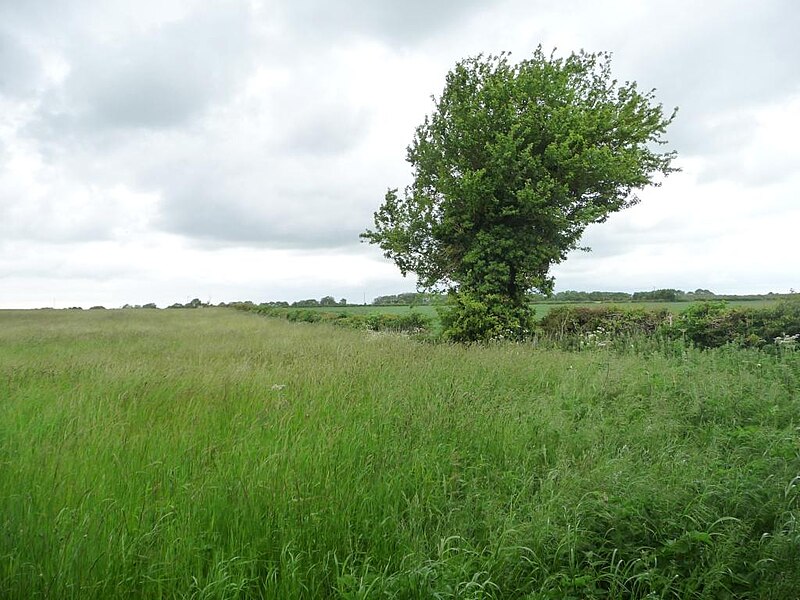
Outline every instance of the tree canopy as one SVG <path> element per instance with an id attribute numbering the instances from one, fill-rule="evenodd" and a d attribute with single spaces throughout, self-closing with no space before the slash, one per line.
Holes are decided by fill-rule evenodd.
<path id="1" fill-rule="evenodd" d="M 445 87 L 432 112 L 417 129 L 406 159 L 412 165 L 414 180 L 401 194 L 390 188 L 374 218 L 374 226 L 361 237 L 380 246 L 405 274 L 416 273 L 421 289 L 448 289 L 453 300 L 450 313 L 445 316 L 445 333 L 455 340 L 472 340 L 525 336 L 533 318 L 526 296 L 531 292 L 549 293 L 554 285 L 549 269 L 576 248 L 586 227 L 638 202 L 633 190 L 656 184 L 655 175 L 671 173 L 674 153 L 656 151 L 675 112 L 665 117 L 662 105 L 655 102 L 654 92 L 640 92 L 635 82 L 620 83 L 611 76 L 609 54 L 579 52 L 564 58 L 545 55 L 540 46 L 528 60 L 513 64 L 508 55 L 468 57 L 447 74 Z"/>

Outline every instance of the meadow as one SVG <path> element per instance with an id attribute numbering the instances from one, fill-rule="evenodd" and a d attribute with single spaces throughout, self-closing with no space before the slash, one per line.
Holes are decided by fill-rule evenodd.
<path id="1" fill-rule="evenodd" d="M 726 347 L 703 351 L 664 341 L 615 351 L 605 348 L 573 352 L 523 344 L 464 346 L 420 342 L 409 337 L 287 321 L 227 310 L 0 311 L 0 598 L 466 598 L 800 598 L 800 351 L 764 352 Z"/>

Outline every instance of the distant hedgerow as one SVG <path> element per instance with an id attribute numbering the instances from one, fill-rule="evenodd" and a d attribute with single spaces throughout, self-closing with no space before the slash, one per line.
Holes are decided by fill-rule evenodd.
<path id="1" fill-rule="evenodd" d="M 404 333 L 429 333 L 432 328 L 432 319 L 424 314 L 412 311 L 406 314 L 356 314 L 343 311 L 336 312 L 303 308 L 286 309 L 267 305 L 257 305 L 250 303 L 237 303 L 230 306 L 237 309 L 254 312 L 267 316 L 281 318 L 294 322 L 318 323 L 323 322 L 347 328 Z"/>

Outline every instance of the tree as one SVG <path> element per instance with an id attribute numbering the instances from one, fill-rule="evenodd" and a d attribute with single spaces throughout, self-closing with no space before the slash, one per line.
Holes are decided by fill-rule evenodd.
<path id="1" fill-rule="evenodd" d="M 527 296 L 530 292 L 551 293 L 553 285 L 550 269 L 576 247 L 587 225 L 605 221 L 610 214 L 639 202 L 631 191 L 655 184 L 654 176 L 675 171 L 669 166 L 676 153 L 655 151 L 675 113 L 666 118 L 652 91 L 642 94 L 634 83 L 619 84 L 610 74 L 610 55 L 580 52 L 565 58 L 547 57 L 539 46 L 530 59 L 512 65 L 507 54 L 474 57 L 459 62 L 447 76 L 443 93 L 435 102 L 435 111 L 418 127 L 406 157 L 413 168 L 414 182 L 401 194 L 390 188 L 374 218 L 374 228 L 363 233 L 361 238 L 379 245 L 404 274 L 416 273 L 420 289 L 449 290 L 450 310 L 443 317 L 445 332 L 451 339 L 467 341 L 505 337 L 522 338 L 533 322 Z"/>

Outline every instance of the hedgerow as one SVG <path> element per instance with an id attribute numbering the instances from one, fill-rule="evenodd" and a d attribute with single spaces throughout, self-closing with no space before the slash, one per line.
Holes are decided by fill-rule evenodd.
<path id="1" fill-rule="evenodd" d="M 800 302 L 784 301 L 766 308 L 732 307 L 721 301 L 695 303 L 681 313 L 673 314 L 664 309 L 648 310 L 643 308 L 566 306 L 554 309 L 540 321 L 539 332 L 547 339 L 555 341 L 566 347 L 580 347 L 586 345 L 603 345 L 631 337 L 644 336 L 669 340 L 681 340 L 690 345 L 704 349 L 728 345 L 775 350 L 796 347 L 800 338 Z"/>
<path id="2" fill-rule="evenodd" d="M 323 322 L 346 328 L 379 331 L 420 334 L 429 333 L 432 328 L 432 320 L 424 314 L 412 311 L 406 314 L 358 314 L 341 311 L 336 312 L 301 308 L 297 309 L 276 308 L 272 306 L 243 303 L 236 303 L 233 307 L 239 310 L 248 311 L 271 317 L 281 318 L 294 322 L 318 323 Z"/>

